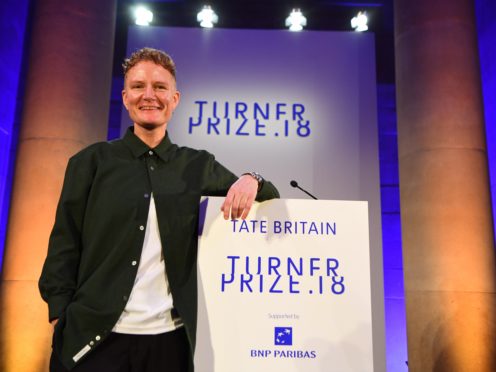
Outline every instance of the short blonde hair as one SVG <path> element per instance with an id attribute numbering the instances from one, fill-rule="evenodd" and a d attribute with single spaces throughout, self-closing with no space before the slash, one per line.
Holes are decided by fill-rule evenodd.
<path id="1" fill-rule="evenodd" d="M 176 70 L 175 63 L 169 55 L 163 51 L 152 48 L 146 47 L 133 52 L 130 57 L 125 59 L 122 65 L 125 78 L 130 69 L 140 62 L 145 61 L 149 61 L 153 62 L 158 65 L 163 67 L 170 72 L 172 76 L 176 79 Z"/>

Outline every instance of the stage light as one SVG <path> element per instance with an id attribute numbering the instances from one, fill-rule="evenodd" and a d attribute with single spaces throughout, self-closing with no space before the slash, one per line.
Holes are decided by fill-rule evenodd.
<path id="1" fill-rule="evenodd" d="M 353 17 L 351 21 L 351 26 L 355 31 L 360 32 L 367 31 L 368 29 L 368 18 L 365 12 L 359 12 L 356 17 Z"/>
<path id="2" fill-rule="evenodd" d="M 207 5 L 203 7 L 203 8 L 197 15 L 197 21 L 200 22 L 200 26 L 206 28 L 211 28 L 215 25 L 213 24 L 218 22 L 218 17 L 217 15 L 210 6 Z"/>
<path id="3" fill-rule="evenodd" d="M 137 6 L 134 11 L 135 15 L 135 24 L 143 26 L 147 26 L 152 22 L 153 18 L 153 13 L 148 9 L 142 6 Z"/>
<path id="4" fill-rule="evenodd" d="M 302 27 L 307 25 L 307 21 L 300 10 L 301 9 L 293 9 L 289 16 L 285 19 L 285 24 L 287 28 L 288 26 L 290 31 L 300 31 L 304 28 Z"/>

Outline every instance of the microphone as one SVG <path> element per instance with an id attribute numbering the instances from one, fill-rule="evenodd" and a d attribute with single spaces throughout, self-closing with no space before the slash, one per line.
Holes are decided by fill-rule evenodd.
<path id="1" fill-rule="evenodd" d="M 316 200 L 319 200 L 316 197 L 304 189 L 300 187 L 296 181 L 295 180 L 291 180 L 290 183 L 291 186 L 299 189 L 308 195 L 312 198 Z"/>

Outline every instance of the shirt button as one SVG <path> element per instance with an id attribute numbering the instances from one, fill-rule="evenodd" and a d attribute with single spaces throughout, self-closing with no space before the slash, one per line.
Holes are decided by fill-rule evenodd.
<path id="1" fill-rule="evenodd" d="M 137 262 L 138 261 L 132 261 L 132 266 L 136 266 Z"/>
<path id="2" fill-rule="evenodd" d="M 147 193 L 145 193 L 144 196 L 145 198 L 149 198 L 149 194 Z"/>
<path id="3" fill-rule="evenodd" d="M 153 151 L 151 149 L 149 152 L 149 155 L 153 155 Z"/>
<path id="4" fill-rule="evenodd" d="M 139 228 L 142 232 L 144 230 L 144 226 L 142 225 L 140 225 Z"/>
<path id="5" fill-rule="evenodd" d="M 96 341 L 99 341 L 101 338 L 98 334 L 95 338 Z"/>
<path id="6" fill-rule="evenodd" d="M 152 167 L 151 165 L 150 168 L 153 172 L 154 168 L 153 165 Z"/>
<path id="7" fill-rule="evenodd" d="M 127 301 L 128 300 L 128 296 L 124 295 L 123 298 L 124 301 Z"/>
<path id="8" fill-rule="evenodd" d="M 90 341 L 89 345 L 90 343 L 90 346 L 92 346 L 94 345 L 94 341 Z"/>

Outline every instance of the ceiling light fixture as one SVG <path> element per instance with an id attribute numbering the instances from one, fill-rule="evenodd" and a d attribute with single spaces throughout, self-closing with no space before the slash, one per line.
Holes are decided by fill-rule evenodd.
<path id="1" fill-rule="evenodd" d="M 289 16 L 285 19 L 285 24 L 287 28 L 288 26 L 290 31 L 299 31 L 303 30 L 303 27 L 307 25 L 307 20 L 303 15 L 300 9 L 293 9 Z"/>
<path id="2" fill-rule="evenodd" d="M 137 6 L 134 11 L 135 17 L 135 21 L 136 25 L 145 26 L 147 26 L 152 22 L 153 18 L 153 13 L 148 9 L 143 6 Z"/>
<path id="3" fill-rule="evenodd" d="M 368 18 L 366 12 L 362 12 L 360 11 L 357 15 L 357 16 L 352 18 L 351 22 L 351 26 L 355 31 L 360 32 L 367 31 L 368 29 Z"/>
<path id="4" fill-rule="evenodd" d="M 197 15 L 197 21 L 200 22 L 200 26 L 206 28 L 210 28 L 214 27 L 214 23 L 218 23 L 218 17 L 217 15 L 209 5 L 205 5 L 202 9 Z"/>

